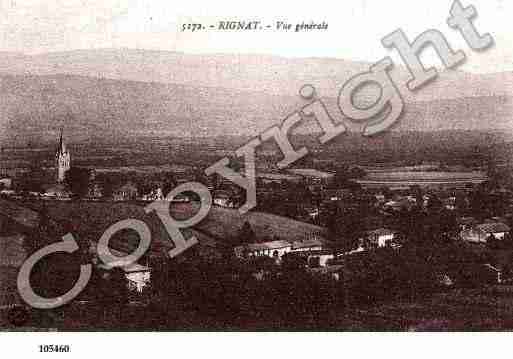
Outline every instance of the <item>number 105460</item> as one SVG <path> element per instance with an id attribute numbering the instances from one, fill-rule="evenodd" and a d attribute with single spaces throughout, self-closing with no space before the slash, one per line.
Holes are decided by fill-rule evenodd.
<path id="1" fill-rule="evenodd" d="M 50 353 L 52 352 L 56 353 L 61 352 L 70 352 L 70 346 L 68 345 L 39 345 L 39 352 L 46 353 Z"/>

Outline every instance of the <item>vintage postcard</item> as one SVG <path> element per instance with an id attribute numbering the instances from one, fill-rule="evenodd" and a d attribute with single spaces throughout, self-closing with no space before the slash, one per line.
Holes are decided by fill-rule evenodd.
<path id="1" fill-rule="evenodd" d="M 178 332 L 297 332 L 303 332 L 304 344 L 290 338 L 275 345 L 300 350 L 315 331 L 337 333 L 337 341 L 354 332 L 493 332 L 513 330 L 513 3 L 505 0 L 254 2 L 217 1 L 81 0 L 1 0 L 0 13 L 0 344 L 15 345 L 11 338 L 41 338 L 24 348 L 31 353 L 79 353 L 78 344 L 64 335 L 69 332 L 133 332 L 120 341 L 145 341 L 143 332 L 159 332 L 162 346 Z M 34 332 L 60 333 L 44 340 Z M 252 351 L 251 338 L 242 349 Z"/>

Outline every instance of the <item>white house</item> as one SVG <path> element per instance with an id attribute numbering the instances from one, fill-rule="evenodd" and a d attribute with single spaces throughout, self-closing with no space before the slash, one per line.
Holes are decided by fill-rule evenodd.
<path id="1" fill-rule="evenodd" d="M 296 241 L 292 242 L 291 252 L 315 251 L 319 251 L 323 249 L 324 248 L 324 244 L 322 240 L 317 238 L 312 238 L 314 239 L 309 239 L 300 241 Z"/>
<path id="2" fill-rule="evenodd" d="M 161 201 L 165 199 L 165 197 L 161 188 L 160 187 L 153 190 L 149 193 L 143 194 L 140 198 L 144 201 Z"/>
<path id="3" fill-rule="evenodd" d="M 125 270 L 125 275 L 129 282 L 128 286 L 130 290 L 135 290 L 140 293 L 150 283 L 151 277 L 151 272 L 150 268 L 136 263 L 135 263 L 127 267 L 123 267 L 124 272 Z"/>
<path id="4" fill-rule="evenodd" d="M 292 244 L 287 241 L 281 240 L 276 240 L 268 242 L 260 243 L 256 243 L 239 246 L 234 248 L 235 253 L 238 257 L 251 256 L 268 256 L 273 258 L 276 257 L 281 258 L 285 254 L 291 252 L 292 248 Z"/>
<path id="5" fill-rule="evenodd" d="M 45 192 L 41 195 L 45 198 L 58 199 L 69 199 L 71 196 L 70 192 L 66 189 L 65 185 L 61 184 L 56 184 L 50 186 L 46 188 Z"/>
<path id="6" fill-rule="evenodd" d="M 392 243 L 392 242 L 395 237 L 395 233 L 389 229 L 383 228 L 373 230 L 365 232 L 365 238 L 369 243 L 371 247 L 384 247 Z"/>
<path id="7" fill-rule="evenodd" d="M 213 196 L 213 204 L 221 207 L 235 208 L 234 202 L 232 197 L 229 192 L 223 191 L 216 191 Z"/>

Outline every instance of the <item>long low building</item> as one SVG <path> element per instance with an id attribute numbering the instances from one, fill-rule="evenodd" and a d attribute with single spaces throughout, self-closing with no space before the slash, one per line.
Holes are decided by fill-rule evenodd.
<path id="1" fill-rule="evenodd" d="M 324 240 L 320 238 L 310 238 L 310 239 L 290 241 L 284 240 L 277 240 L 258 243 L 245 244 L 234 248 L 235 255 L 239 257 L 243 257 L 266 256 L 274 258 L 281 258 L 284 254 L 289 253 L 319 251 L 325 249 L 326 245 Z"/>

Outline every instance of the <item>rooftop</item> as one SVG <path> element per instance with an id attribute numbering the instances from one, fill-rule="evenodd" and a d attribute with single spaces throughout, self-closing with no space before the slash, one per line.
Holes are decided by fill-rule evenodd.
<path id="1" fill-rule="evenodd" d="M 491 223 L 484 223 L 476 226 L 477 229 L 482 231 L 486 233 L 497 233 L 508 232 L 510 231 L 510 227 L 505 224 L 501 222 L 495 222 Z"/>
<path id="2" fill-rule="evenodd" d="M 391 230 L 384 228 L 378 228 L 378 229 L 366 231 L 367 234 L 370 235 L 382 236 L 394 234 L 395 233 Z"/>
<path id="3" fill-rule="evenodd" d="M 307 239 L 309 240 L 299 241 L 294 241 L 292 244 L 292 249 L 306 248 L 323 246 L 323 241 L 319 239 Z"/>

